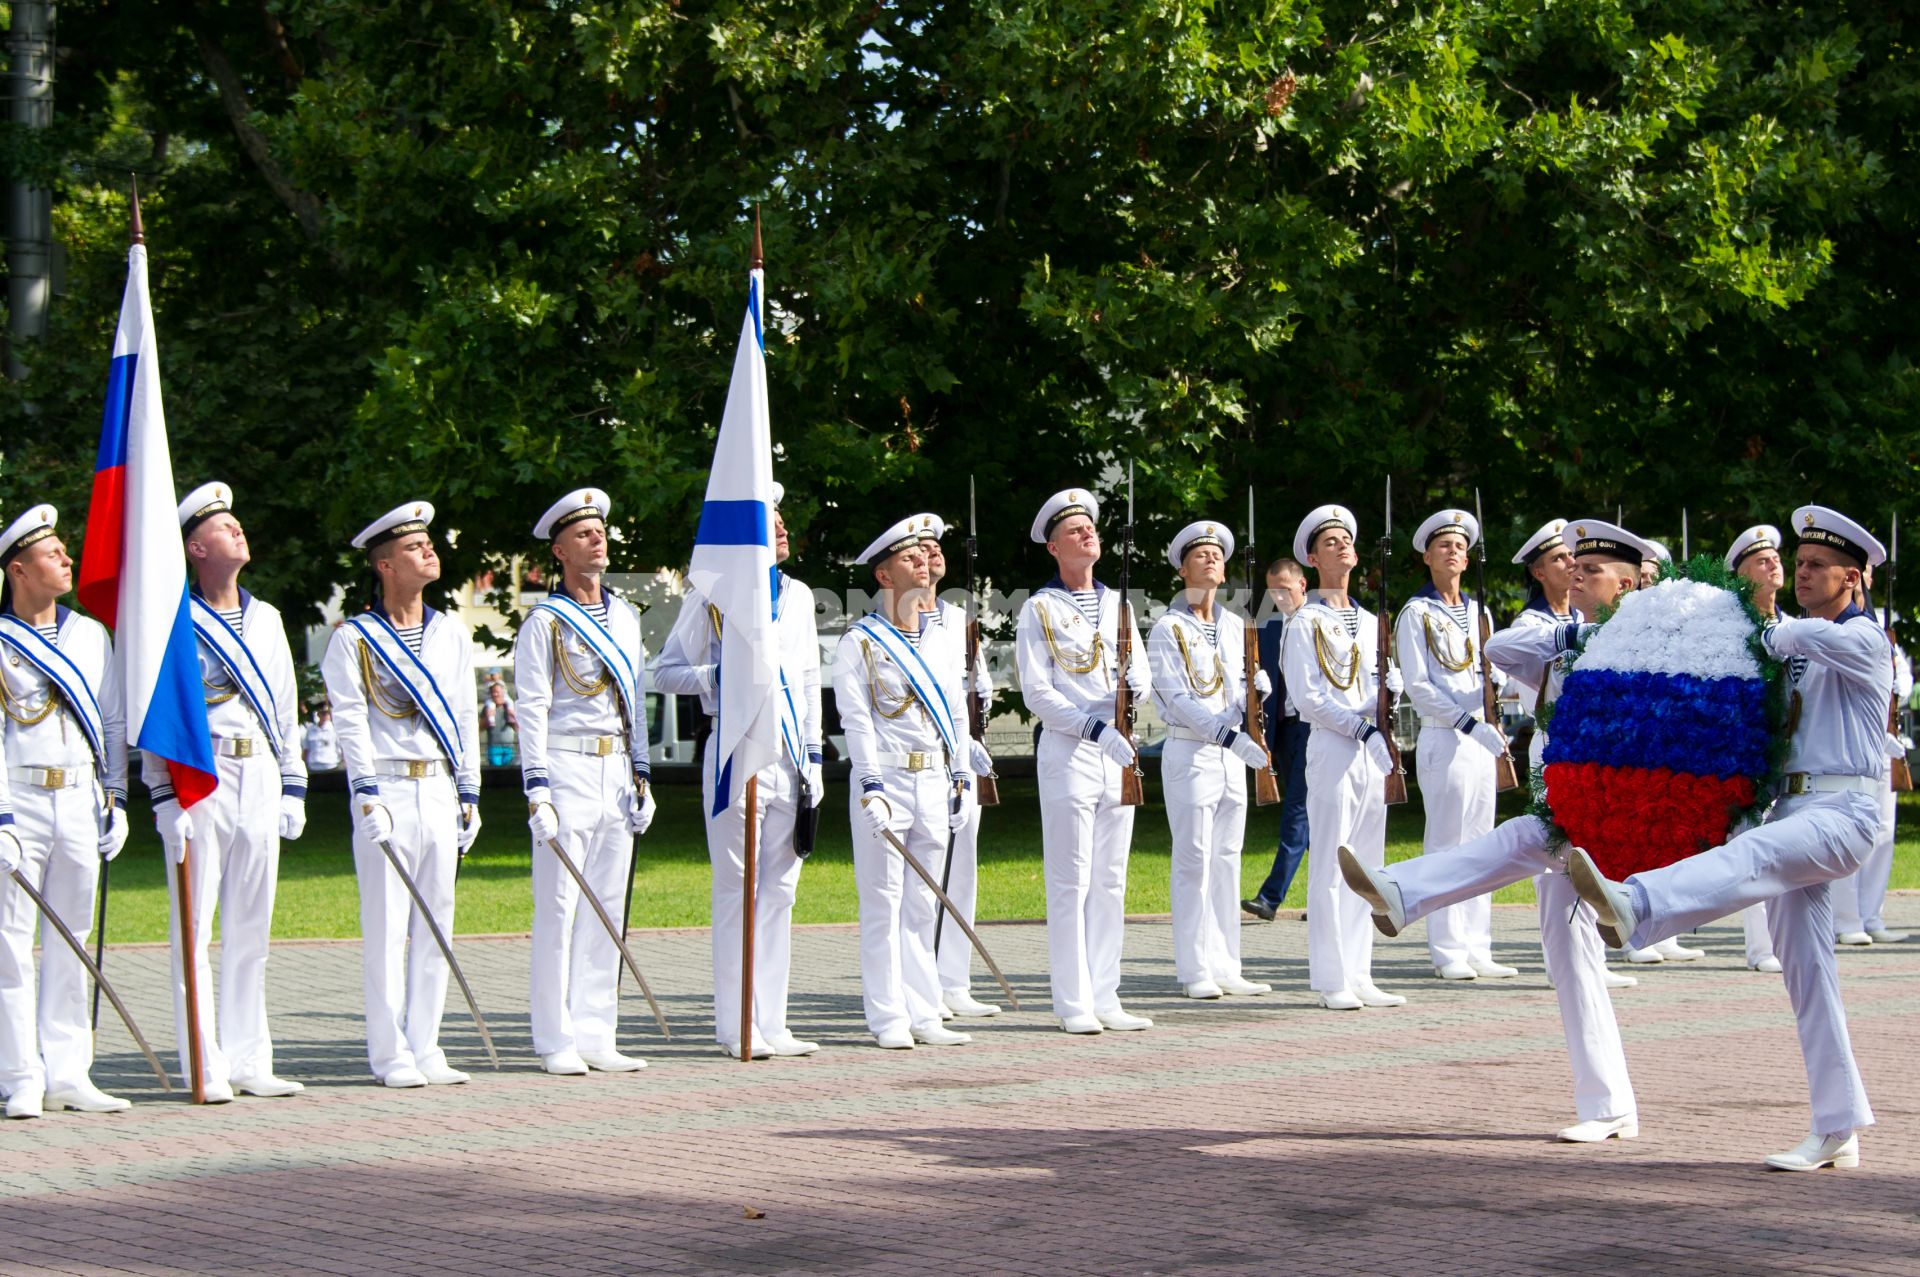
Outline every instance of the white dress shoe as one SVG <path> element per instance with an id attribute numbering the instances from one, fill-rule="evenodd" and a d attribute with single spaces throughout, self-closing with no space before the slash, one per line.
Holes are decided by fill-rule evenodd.
<path id="1" fill-rule="evenodd" d="M 304 1084 L 268 1074 L 255 1077 L 233 1078 L 233 1087 L 242 1093 L 259 1097 L 276 1098 L 294 1095 L 304 1091 Z"/>
<path id="2" fill-rule="evenodd" d="M 209 1082 L 203 1085 L 203 1102 L 209 1105 L 231 1103 L 234 1098 L 234 1090 L 230 1084 Z"/>
<path id="3" fill-rule="evenodd" d="M 942 999 L 940 1006 L 940 1020 L 944 1022 L 955 1018 L 957 1013 Z"/>
<path id="4" fill-rule="evenodd" d="M 749 1059 L 761 1059 L 770 1058 L 773 1052 L 768 1044 L 759 1040 L 755 1040 L 750 1044 L 749 1053 Z M 741 1053 L 738 1043 L 718 1042 L 718 1048 L 723 1055 L 738 1059 Z"/>
<path id="5" fill-rule="evenodd" d="M 419 1070 L 410 1066 L 402 1066 L 392 1070 L 379 1079 L 383 1085 L 389 1088 L 399 1089 L 423 1087 L 427 1085 L 427 1079 Z"/>
<path id="6" fill-rule="evenodd" d="M 470 1075 L 442 1062 L 432 1066 L 424 1066 L 419 1070 L 429 1085 L 461 1085 L 470 1081 Z"/>
<path id="7" fill-rule="evenodd" d="M 1841 946 L 1869 946 L 1874 943 L 1873 938 L 1870 934 L 1864 931 L 1849 931 L 1840 933 L 1836 937 L 1836 943 Z"/>
<path id="8" fill-rule="evenodd" d="M 1217 983 L 1224 993 L 1236 996 L 1254 996 L 1270 993 L 1273 989 L 1269 983 L 1250 981 L 1238 976 L 1229 976 L 1218 979 Z"/>
<path id="9" fill-rule="evenodd" d="M 1868 935 L 1875 944 L 1891 944 L 1905 942 L 1909 937 L 1909 933 L 1892 931 L 1882 928 L 1869 928 Z"/>
<path id="10" fill-rule="evenodd" d="M 1657 943 L 1654 947 L 1666 960 L 1682 962 L 1697 960 L 1706 956 L 1706 950 L 1682 945 L 1677 937 L 1670 937 Z"/>
<path id="11" fill-rule="evenodd" d="M 1366 1007 L 1395 1007 L 1404 1005 L 1407 1001 L 1405 996 L 1387 992 L 1370 982 L 1357 982 L 1354 991 Z"/>
<path id="12" fill-rule="evenodd" d="M 1641 965 L 1661 964 L 1666 961 L 1665 955 L 1656 948 L 1649 947 L 1636 949 L 1622 949 L 1622 956 L 1630 963 Z"/>
<path id="13" fill-rule="evenodd" d="M 772 1038 L 769 1043 L 774 1054 L 781 1057 L 798 1057 L 812 1055 L 820 1049 L 817 1043 L 800 1039 L 790 1033 Z"/>
<path id="14" fill-rule="evenodd" d="M 603 1051 L 581 1051 L 578 1056 L 589 1068 L 600 1071 L 621 1073 L 638 1071 L 647 1067 L 645 1060 L 619 1053 L 616 1049 Z"/>
<path id="15" fill-rule="evenodd" d="M 1857 1133 L 1849 1132 L 1843 1135 L 1827 1135 L 1811 1134 L 1793 1149 L 1768 1156 L 1764 1161 L 1768 1168 L 1785 1171 L 1809 1171 L 1831 1166 L 1837 1169 L 1857 1168 L 1860 1161 Z"/>
<path id="16" fill-rule="evenodd" d="M 39 1118 L 43 1116 L 44 1092 L 38 1088 L 27 1088 L 23 1087 L 8 1097 L 5 1108 L 5 1116 L 9 1119 L 20 1119 Z"/>
<path id="17" fill-rule="evenodd" d="M 1750 969 L 1761 973 L 1774 974 L 1782 973 L 1783 968 L 1781 962 L 1776 956 L 1768 955 L 1751 965 Z"/>
<path id="18" fill-rule="evenodd" d="M 1584 848 L 1569 848 L 1566 856 L 1567 874 L 1578 895 L 1596 911 L 1599 934 L 1609 947 L 1624 948 L 1639 924 L 1628 892 L 1622 885 L 1605 878 Z"/>
<path id="19" fill-rule="evenodd" d="M 1581 1143 L 1603 1141 L 1610 1138 L 1627 1139 L 1638 1138 L 1637 1114 L 1617 1118 L 1585 1120 L 1557 1132 L 1558 1141 Z"/>
<path id="20" fill-rule="evenodd" d="M 1099 1019 L 1090 1015 L 1060 1017 L 1060 1026 L 1065 1033 L 1080 1035 L 1096 1035 L 1103 1032 L 1103 1027 Z"/>
<path id="21" fill-rule="evenodd" d="M 1620 989 L 1637 987 L 1639 980 L 1635 977 L 1615 972 L 1609 969 L 1603 969 L 1603 986 L 1609 989 Z"/>
<path id="22" fill-rule="evenodd" d="M 1348 886 L 1368 904 L 1374 925 L 1383 935 L 1396 937 L 1407 924 L 1399 885 L 1382 869 L 1371 869 L 1361 863 L 1350 849 L 1343 846 L 1337 850 L 1339 869 Z"/>
<path id="23" fill-rule="evenodd" d="M 954 992 L 949 991 L 943 995 L 944 1004 L 957 1016 L 971 1018 L 981 1018 L 1001 1015 L 1001 1008 L 996 1005 L 984 1003 L 972 997 L 970 993 L 964 991 Z"/>
<path id="24" fill-rule="evenodd" d="M 941 1024 L 932 1022 L 912 1027 L 912 1038 L 921 1044 L 938 1046 L 961 1045 L 972 1042 L 971 1034 L 947 1029 Z"/>
<path id="25" fill-rule="evenodd" d="M 130 1102 L 122 1098 L 108 1095 L 101 1091 L 89 1081 L 84 1079 L 74 1086 L 57 1090 L 49 1089 L 44 1096 L 44 1107 L 55 1111 L 69 1109 L 80 1112 L 101 1113 L 122 1111 L 131 1107 Z M 227 1098 L 232 1098 L 229 1090 Z"/>
<path id="26" fill-rule="evenodd" d="M 875 1034 L 876 1043 L 881 1049 L 896 1050 L 912 1050 L 915 1045 L 915 1034 L 908 1028 L 894 1028 Z"/>
<path id="27" fill-rule="evenodd" d="M 1191 999 L 1202 1000 L 1213 1000 L 1222 997 L 1224 991 L 1221 985 L 1211 980 L 1201 980 L 1183 986 L 1185 996 Z"/>
<path id="28" fill-rule="evenodd" d="M 1462 981 L 1470 981 L 1478 978 L 1478 973 L 1467 961 L 1458 961 L 1444 964 L 1435 968 L 1435 975 L 1443 980 Z"/>
<path id="29" fill-rule="evenodd" d="M 1319 994 L 1321 1004 L 1325 1009 L 1338 1010 L 1361 1010 L 1366 1004 L 1350 990 L 1339 991 Z"/>
<path id="30" fill-rule="evenodd" d="M 1119 1007 L 1110 1011 L 1096 1013 L 1096 1018 L 1105 1030 L 1120 1032 L 1138 1031 L 1152 1027 L 1153 1021 L 1148 1017 L 1131 1014 Z"/>
<path id="31" fill-rule="evenodd" d="M 1469 964 L 1479 977 L 1491 979 L 1502 979 L 1514 977 L 1519 974 L 1519 969 L 1499 963 L 1490 959 L 1469 959 Z"/>
<path id="32" fill-rule="evenodd" d="M 586 1076 L 589 1071 L 587 1064 L 578 1052 L 571 1050 L 565 1050 L 541 1056 L 541 1061 L 544 1071 L 550 1074 L 560 1076 Z"/>

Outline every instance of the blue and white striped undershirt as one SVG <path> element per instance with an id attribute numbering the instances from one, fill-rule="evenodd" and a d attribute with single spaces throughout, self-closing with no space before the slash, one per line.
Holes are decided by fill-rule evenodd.
<path id="1" fill-rule="evenodd" d="M 1341 620 L 1349 638 L 1356 640 L 1359 632 L 1358 607 L 1350 604 L 1344 607 L 1333 607 L 1332 609 Z"/>
<path id="2" fill-rule="evenodd" d="M 424 622 L 418 625 L 406 627 L 395 626 L 396 632 L 405 645 L 417 656 L 423 654 Z"/>
<path id="3" fill-rule="evenodd" d="M 1442 600 L 1442 606 L 1463 634 L 1469 632 L 1469 609 L 1464 597 L 1459 604 L 1449 604 Z"/>
<path id="4" fill-rule="evenodd" d="M 1090 588 L 1083 590 L 1073 590 L 1069 591 L 1078 609 L 1088 621 L 1097 631 L 1100 621 L 1100 609 L 1097 589 Z"/>
<path id="5" fill-rule="evenodd" d="M 49 624 L 35 626 L 36 631 L 50 644 L 54 644 L 58 633 L 58 622 Z"/>
<path id="6" fill-rule="evenodd" d="M 243 609 L 237 606 L 231 609 L 219 609 L 218 614 L 225 623 L 237 633 L 241 630 L 243 618 Z"/>

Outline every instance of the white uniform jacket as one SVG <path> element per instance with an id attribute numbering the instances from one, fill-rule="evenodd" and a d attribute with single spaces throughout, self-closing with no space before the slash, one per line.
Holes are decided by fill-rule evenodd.
<path id="1" fill-rule="evenodd" d="M 1395 630 L 1396 652 L 1407 694 L 1420 716 L 1422 725 L 1469 731 L 1474 721 L 1484 717 L 1480 647 L 1481 608 L 1478 601 L 1463 595 L 1468 627 L 1464 633 L 1431 584 L 1412 596 L 1401 611 Z"/>
<path id="2" fill-rule="evenodd" d="M 1186 598 L 1178 596 L 1153 626 L 1147 647 L 1152 675 L 1152 696 L 1162 718 L 1177 737 L 1223 745 L 1245 724 L 1246 684 L 1243 617 L 1215 605 L 1214 616 L 1218 623 L 1217 642 L 1210 642 Z"/>
<path id="3" fill-rule="evenodd" d="M 834 689 L 851 761 L 853 783 L 862 793 L 881 789 L 885 770 L 910 766 L 906 757 L 918 754 L 950 771 L 968 771 L 966 755 L 950 756 L 940 722 L 954 733 L 953 748 L 964 749 L 965 715 L 960 662 L 948 659 L 940 625 L 922 623 L 922 642 L 931 642 L 932 651 L 920 650 L 876 612 L 849 627 L 837 646 L 834 662 Z"/>
<path id="4" fill-rule="evenodd" d="M 101 725 L 101 757 L 96 758 L 87 735 L 50 678 L 4 639 L 0 637 L 0 703 L 4 704 L 4 760 L 8 768 L 50 768 L 70 771 L 92 769 L 101 791 L 117 806 L 124 806 L 127 781 L 127 740 L 123 691 L 109 633 L 97 622 L 62 606 L 56 608 L 54 645 L 87 685 L 74 690 L 83 697 L 90 691 L 98 706 Z M 16 799 L 22 787 L 14 785 Z"/>
<path id="5" fill-rule="evenodd" d="M 716 672 L 721 658 L 721 616 L 700 593 L 689 588 L 670 634 L 654 664 L 653 685 L 665 694 L 699 696 L 703 711 L 712 716 L 715 711 Z M 818 762 L 822 737 L 819 644 L 811 589 L 782 572 L 775 614 L 780 637 L 781 665 L 793 694 L 809 761 Z"/>
<path id="6" fill-rule="evenodd" d="M 513 643 L 519 750 L 524 787 L 529 791 L 549 786 L 549 740 L 553 737 L 608 737 L 629 757 L 635 781 L 646 781 L 651 773 L 644 711 L 647 677 L 639 614 L 628 602 L 602 587 L 608 610 L 604 627 L 629 664 L 635 682 L 634 703 L 642 721 L 628 723 L 615 680 L 627 675 L 611 671 L 572 627 L 544 607 L 532 609 Z"/>
<path id="7" fill-rule="evenodd" d="M 1488 644 L 1489 655 L 1504 676 L 1514 683 L 1521 699 L 1521 708 L 1530 714 L 1535 710 L 1541 688 L 1539 674 L 1542 667 L 1536 668 L 1523 661 L 1517 664 L 1502 661 L 1493 641 Z M 1569 615 L 1563 616 L 1553 612 L 1543 595 L 1535 594 L 1516 615 L 1508 629 L 1542 628 L 1550 629 L 1586 619 L 1569 604 Z"/>
<path id="8" fill-rule="evenodd" d="M 1356 740 L 1364 737 L 1376 714 L 1379 675 L 1378 628 L 1375 616 L 1363 607 L 1356 607 L 1357 633 L 1350 635 L 1341 614 L 1321 600 L 1310 601 L 1297 610 L 1286 629 L 1282 662 L 1289 694 L 1302 719 L 1319 729 Z"/>
<path id="9" fill-rule="evenodd" d="M 1893 690 L 1894 667 L 1888 638 L 1873 616 L 1851 606 L 1833 621 L 1811 618 L 1787 618 L 1763 630 L 1762 641 L 1772 655 L 1789 663 L 1789 677 L 1800 704 L 1784 770 L 1789 773 L 1870 776 L 1886 774 L 1886 713 Z"/>
<path id="10" fill-rule="evenodd" d="M 415 707 L 410 692 L 398 682 L 353 626 L 342 624 L 333 631 L 321 665 L 351 791 L 360 800 L 379 796 L 382 764 L 417 760 L 449 762 L 433 730 Z M 479 791 L 476 690 L 470 636 L 465 628 L 444 614 L 426 607 L 420 662 L 429 671 L 453 713 L 459 757 L 450 761 L 460 803 L 477 803 Z"/>
<path id="11" fill-rule="evenodd" d="M 1049 729 L 1070 736 L 1096 740 L 1112 723 L 1116 689 L 1121 598 L 1116 592 L 1096 581 L 1099 626 L 1092 626 L 1057 577 L 1029 596 L 1017 620 L 1016 663 L 1026 707 Z M 1137 698 L 1152 694 L 1152 679 L 1144 645 L 1129 613 L 1131 652 L 1127 676 Z"/>

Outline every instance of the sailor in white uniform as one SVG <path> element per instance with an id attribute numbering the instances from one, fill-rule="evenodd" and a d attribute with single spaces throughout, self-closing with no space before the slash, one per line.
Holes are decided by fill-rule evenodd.
<path id="1" fill-rule="evenodd" d="M 1812 1130 L 1798 1146 L 1765 1159 L 1769 1168 L 1793 1171 L 1857 1166 L 1860 1157 L 1857 1131 L 1875 1121 L 1850 1045 L 1836 972 L 1828 884 L 1854 871 L 1873 846 L 1880 822 L 1879 795 L 1887 785 L 1885 735 L 1893 669 L 1889 641 L 1879 622 L 1852 601 L 1865 567 L 1885 561 L 1885 549 L 1865 528 L 1836 510 L 1812 505 L 1795 510 L 1795 596 L 1803 614 L 1762 631 L 1768 653 L 1787 663 L 1792 692 L 1791 729 L 1782 790 L 1761 824 L 1675 864 L 1612 883 L 1577 849 L 1569 853 L 1569 873 L 1581 897 L 1594 907 L 1606 938 L 1642 945 L 1765 900 L 1775 948 L 1796 1018 L 1810 1089 Z"/>
<path id="2" fill-rule="evenodd" d="M 1395 643 L 1407 695 L 1420 715 L 1421 729 L 1415 760 L 1425 814 L 1424 855 L 1440 854 L 1493 829 L 1497 759 L 1507 751 L 1499 726 L 1485 722 L 1482 666 L 1479 657 L 1482 603 L 1465 594 L 1460 585 L 1481 530 L 1473 514 L 1450 508 L 1430 516 L 1416 530 L 1412 543 L 1427 565 L 1431 581 L 1405 603 L 1396 624 Z M 1491 895 L 1485 894 L 1434 910 L 1427 918 L 1429 952 L 1436 974 L 1443 979 L 1507 978 L 1518 974 L 1518 969 L 1498 963 L 1492 958 Z"/>
<path id="3" fill-rule="evenodd" d="M 1778 593 L 1784 584 L 1784 570 L 1780 550 L 1784 543 L 1778 528 L 1762 523 L 1745 529 L 1733 542 L 1725 557 L 1726 565 L 1738 575 L 1753 583 L 1752 602 L 1768 627 L 1777 624 L 1782 615 L 1778 608 Z M 1741 910 L 1746 963 L 1750 969 L 1766 973 L 1780 973 L 1781 965 L 1773 953 L 1765 902 L 1758 902 Z"/>
<path id="4" fill-rule="evenodd" d="M 1439 856 L 1424 856 L 1383 869 L 1342 854 L 1341 872 L 1374 912 L 1374 924 L 1388 936 L 1446 904 L 1535 876 L 1542 942 L 1554 984 L 1573 1076 L 1578 1121 L 1557 1134 L 1563 1142 L 1593 1142 L 1638 1136 L 1637 1108 L 1605 977 L 1604 954 L 1589 911 L 1576 896 L 1562 860 L 1549 848 L 1553 830 L 1531 813 L 1502 823 L 1489 833 Z M 1582 520 L 1566 525 L 1576 555 L 1570 585 L 1571 606 L 1591 616 L 1637 586 L 1644 543 L 1626 530 L 1599 520 Z M 1575 648 L 1582 622 L 1569 620 L 1554 626 L 1531 623 L 1502 629 L 1489 643 L 1489 656 L 1513 677 L 1545 689 L 1544 704 L 1557 699 L 1566 671 L 1564 655 Z"/>
<path id="5" fill-rule="evenodd" d="M 792 914 L 804 852 L 795 848 L 801 806 L 817 807 L 824 795 L 819 643 L 811 589 L 781 571 L 774 600 L 782 680 L 780 757 L 757 772 L 757 819 L 752 998 L 753 1039 L 747 1046 L 752 1057 L 810 1055 L 818 1044 L 798 1038 L 787 1028 Z M 702 801 L 713 873 L 711 899 L 716 1040 L 724 1054 L 739 1055 L 746 783 L 736 780 L 734 801 L 717 815 L 713 814 L 713 768 L 704 766 Z M 664 694 L 697 696 L 709 716 L 716 711 L 725 618 L 706 598 L 690 588 L 654 667 L 654 685 Z M 785 563 L 791 551 L 787 528 L 778 508 L 785 496 L 782 484 L 773 484 L 775 561 Z"/>
<path id="6" fill-rule="evenodd" d="M 651 793 L 645 706 L 645 659 L 638 611 L 602 583 L 609 563 L 606 492 L 595 488 L 572 489 L 545 512 L 532 531 L 549 542 L 559 580 L 549 597 L 534 605 L 514 641 L 520 769 L 528 802 L 533 896 L 530 1015 L 534 1049 L 551 1075 L 584 1075 L 590 1069 L 631 1073 L 646 1063 L 616 1050 L 620 961 L 617 945 L 551 847 L 557 843 L 585 878 L 609 916 L 621 919 L 634 853 L 633 838 L 647 830 L 657 808 Z"/>
<path id="7" fill-rule="evenodd" d="M 452 937 L 456 865 L 480 832 L 476 694 L 470 635 L 464 626 L 424 603 L 424 588 L 439 578 L 442 568 L 428 531 L 434 509 L 426 502 L 407 502 L 370 523 L 351 542 L 368 556 L 376 588 L 369 610 L 347 618 L 332 634 L 320 668 L 335 715 L 354 815 L 353 849 L 359 886 L 369 1063 L 375 1076 L 391 1088 L 464 1083 L 469 1075 L 450 1067 L 438 1039 L 450 970 L 426 923 L 379 845 L 388 842 L 427 902 L 444 936 Z"/>
<path id="8" fill-rule="evenodd" d="M 1379 652 L 1376 617 L 1352 599 L 1347 586 L 1358 562 L 1354 545 L 1358 524 L 1347 508 L 1329 504 L 1312 511 L 1299 525 L 1294 542 L 1295 557 L 1315 569 L 1318 587 L 1287 626 L 1283 658 L 1286 686 L 1302 718 L 1312 724 L 1307 760 L 1309 831 L 1307 919 L 1310 985 L 1328 1010 L 1399 1006 L 1406 998 L 1377 988 L 1371 973 L 1373 934 L 1365 901 L 1343 882 L 1336 855 L 1345 846 L 1372 868 L 1384 864 L 1386 811 L 1384 783 L 1393 763 L 1385 734 L 1392 724 L 1376 724 L 1377 693 L 1386 654 Z M 1403 688 L 1397 670 L 1385 673 L 1389 692 L 1396 697 Z"/>
<path id="9" fill-rule="evenodd" d="M 859 907 L 861 975 L 866 1021 L 880 1048 L 967 1044 L 971 1037 L 941 1024 L 941 990 L 932 946 L 938 905 L 934 894 L 891 844 L 890 834 L 930 873 L 937 873 L 965 811 L 964 791 L 972 785 L 964 730 L 961 667 L 944 652 L 936 621 L 926 557 L 917 516 L 897 522 L 866 547 L 857 561 L 870 569 L 880 590 L 874 610 L 850 626 L 837 645 L 832 678 L 851 765 L 849 803 Z"/>
<path id="10" fill-rule="evenodd" d="M 44 927 L 38 980 L 32 955 L 39 910 L 10 877 L 17 866 L 83 944 L 91 930 L 101 861 L 117 857 L 127 838 L 125 717 L 121 684 L 106 628 L 57 602 L 73 588 L 72 562 L 55 530 L 57 510 L 42 503 L 14 520 L 0 536 L 0 761 L 6 781 L 0 787 L 0 881 L 0 1085 L 9 1118 L 39 1118 L 44 1108 L 105 1112 L 128 1108 L 128 1101 L 104 1094 L 92 1084 L 93 1040 L 87 1005 L 88 975 L 76 957 Z"/>
<path id="11" fill-rule="evenodd" d="M 1166 558 L 1185 585 L 1147 638 L 1155 704 L 1169 729 L 1160 764 L 1171 836 L 1171 905 L 1175 974 L 1190 999 L 1270 993 L 1272 986 L 1242 977 L 1239 892 L 1247 804 L 1247 769 L 1269 766 L 1265 743 L 1244 732 L 1247 698 L 1243 617 L 1220 606 L 1217 597 L 1235 541 L 1226 525 L 1204 520 L 1186 526 L 1169 544 Z M 1265 672 L 1253 670 L 1257 696 L 1271 691 Z"/>
<path id="12" fill-rule="evenodd" d="M 923 655 L 955 664 L 960 671 L 963 695 L 978 699 L 983 723 L 991 705 L 994 690 L 983 647 L 976 651 L 972 670 L 966 669 L 967 609 L 959 604 L 941 599 L 919 644 Z M 949 864 L 943 871 L 947 895 L 970 926 L 974 923 L 978 888 L 978 843 L 982 815 L 977 783 L 964 788 L 962 822 L 953 830 Z M 971 949 L 960 929 L 949 920 L 944 925 L 936 921 L 935 939 L 936 959 L 943 1005 L 950 1015 L 980 1019 L 1000 1014 L 1001 1007 L 980 1001 L 971 994 Z M 923 513 L 914 520 L 928 563 L 930 589 L 937 600 L 947 565 L 940 542 L 948 527 L 938 515 Z M 983 742 L 969 737 L 964 746 L 968 770 L 975 778 L 993 775 L 993 761 Z M 954 706 L 957 723 L 963 725 L 968 712 L 963 705 Z"/>
<path id="13" fill-rule="evenodd" d="M 1126 1012 L 1119 995 L 1124 926 L 1126 876 L 1135 809 L 1121 802 L 1122 768 L 1139 768 L 1137 750 L 1114 720 L 1117 680 L 1124 676 L 1135 699 L 1152 694 L 1149 664 L 1129 609 L 1124 623 L 1131 651 L 1124 672 L 1119 661 L 1122 612 L 1120 596 L 1093 576 L 1102 548 L 1096 524 L 1100 505 L 1085 488 L 1058 491 L 1041 506 L 1029 533 L 1056 561 L 1058 574 L 1028 597 L 1016 624 L 1016 662 L 1025 703 L 1044 727 L 1035 752 L 1040 801 L 1052 1004 L 1063 1030 L 1073 1035 L 1151 1028 L 1151 1018 Z"/>
<path id="14" fill-rule="evenodd" d="M 233 492 L 218 481 L 196 488 L 177 508 L 186 555 L 195 578 L 190 607 L 218 781 L 215 791 L 183 812 L 164 760 L 144 753 L 141 773 L 153 797 L 155 822 L 170 863 L 177 866 L 190 837 L 194 941 L 204 1088 L 209 1103 L 229 1101 L 235 1089 L 255 1096 L 288 1096 L 303 1090 L 301 1083 L 276 1077 L 266 1007 L 266 970 L 282 839 L 297 839 L 304 829 L 307 776 L 297 728 L 297 691 L 292 655 L 280 612 L 238 586 L 238 574 L 251 559 L 248 539 L 232 508 Z M 183 1073 L 191 1075 L 185 987 L 178 945 L 169 947 Z M 218 1001 L 208 953 L 217 910 L 221 936 Z M 179 935 L 179 903 L 175 874 L 167 874 L 173 934 Z"/>

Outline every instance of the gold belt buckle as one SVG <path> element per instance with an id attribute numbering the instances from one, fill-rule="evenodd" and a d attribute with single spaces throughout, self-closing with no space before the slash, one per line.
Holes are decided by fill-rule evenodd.
<path id="1" fill-rule="evenodd" d="M 1786 776 L 1786 792 L 1789 796 L 1800 795 L 1810 792 L 1810 775 L 1806 773 L 1791 773 Z"/>
<path id="2" fill-rule="evenodd" d="M 67 786 L 67 774 L 65 768 L 43 768 L 41 787 L 48 789 L 61 789 Z"/>
<path id="3" fill-rule="evenodd" d="M 410 779 L 422 779 L 431 775 L 431 761 L 422 759 L 410 759 L 405 761 L 405 776 Z"/>
<path id="4" fill-rule="evenodd" d="M 593 755 L 597 757 L 603 757 L 611 755 L 614 751 L 614 737 L 602 735 L 595 738 L 594 743 Z"/>
<path id="5" fill-rule="evenodd" d="M 231 756 L 237 758 L 246 758 L 252 756 L 254 743 L 251 737 L 231 740 Z"/>
<path id="6" fill-rule="evenodd" d="M 926 769 L 930 766 L 928 753 L 921 751 L 912 751 L 907 756 L 907 770 L 915 772 Z"/>

